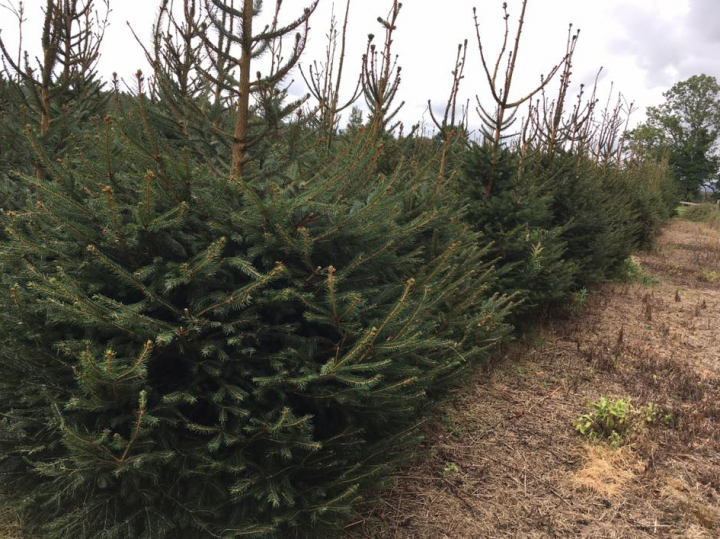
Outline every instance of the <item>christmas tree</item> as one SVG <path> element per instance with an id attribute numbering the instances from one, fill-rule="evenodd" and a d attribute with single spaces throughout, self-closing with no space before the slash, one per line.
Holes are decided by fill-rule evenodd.
<path id="1" fill-rule="evenodd" d="M 464 224 L 458 199 L 441 167 L 441 155 L 419 163 L 410 156 L 393 168 L 379 164 L 384 140 L 374 128 L 317 157 L 295 134 L 308 128 L 283 99 L 284 66 L 251 83 L 252 61 L 285 34 L 300 30 L 290 62 L 300 54 L 313 4 L 293 23 L 252 33 L 260 4 L 246 0 L 242 8 L 212 0 L 207 13 L 186 18 L 187 25 L 214 24 L 241 53 L 226 49 L 209 64 L 198 58 L 196 74 L 202 88 L 220 88 L 217 104 L 205 89 L 197 94 L 171 82 L 166 65 L 157 60 L 153 91 L 140 73 L 134 98 L 117 95 L 113 111 L 86 133 L 76 150 L 54 159 L 42 150 L 45 142 L 30 132 L 43 177 L 20 175 L 33 201 L 5 216 L 8 239 L 0 249 L 3 286 L 0 365 L 0 468 L 29 530 L 49 538 L 165 538 L 334 536 L 364 491 L 384 485 L 389 468 L 412 457 L 417 425 L 431 401 L 507 334 L 508 299 L 490 293 L 493 277 L 478 237 Z M 221 58 L 240 66 L 241 76 L 232 84 Z M 212 46 L 200 35 L 200 47 Z M 191 121 L 189 110 L 202 113 Z"/>

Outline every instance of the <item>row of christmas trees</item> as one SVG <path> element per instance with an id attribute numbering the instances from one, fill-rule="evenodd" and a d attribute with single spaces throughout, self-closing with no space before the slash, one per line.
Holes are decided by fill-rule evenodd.
<path id="1" fill-rule="evenodd" d="M 383 44 L 369 40 L 356 95 L 340 99 L 348 15 L 329 32 L 328 57 L 302 73 L 311 92 L 307 99 L 290 101 L 283 83 L 302 56 L 315 1 L 297 19 L 284 24 L 279 1 L 268 26 L 258 27 L 259 0 L 162 0 L 147 53 L 152 75 L 137 74 L 132 92 L 98 79 L 99 50 L 107 20 L 92 0 L 47 0 L 38 66 L 1 41 L 5 70 L 0 76 L 0 173 L 4 208 L 0 246 L 0 466 L 3 488 L 29 532 L 56 539 L 334 537 L 368 493 L 387 484 L 391 470 L 413 458 L 419 424 L 444 391 L 511 337 L 514 328 L 586 284 L 611 276 L 633 249 L 648 245 L 674 205 L 674 184 L 665 163 L 639 160 L 622 142 L 623 106 L 597 111 L 595 95 L 566 106 L 577 35 L 570 35 L 562 62 L 527 99 L 510 102 L 514 62 L 501 74 L 483 59 L 496 103 L 480 110 L 486 128 L 475 142 L 467 132 L 467 114 L 457 112 L 458 91 L 464 74 L 467 43 L 459 47 L 449 98 L 435 136 L 399 134 L 396 119 L 401 75 L 391 48 L 402 5 L 395 0 L 382 24 Z M 339 129 L 340 115 L 362 97 L 371 113 L 364 123 L 355 109 L 347 129 Z M 532 103 L 519 129 L 512 121 L 522 102 Z M 560 82 L 557 98 L 546 97 L 553 75 Z M 264 55 L 266 75 L 256 72 L 257 60 Z"/>

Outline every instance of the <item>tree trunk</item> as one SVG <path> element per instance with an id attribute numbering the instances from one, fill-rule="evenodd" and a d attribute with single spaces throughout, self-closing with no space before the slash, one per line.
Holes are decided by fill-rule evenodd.
<path id="1" fill-rule="evenodd" d="M 254 10 L 253 0 L 244 0 L 242 24 L 242 41 L 241 45 L 242 51 L 239 63 L 240 74 L 239 93 L 232 151 L 232 162 L 231 175 L 238 179 L 243 175 L 244 163 L 246 155 L 246 146 L 248 134 L 250 94 L 250 75 L 252 52 L 252 26 Z"/>

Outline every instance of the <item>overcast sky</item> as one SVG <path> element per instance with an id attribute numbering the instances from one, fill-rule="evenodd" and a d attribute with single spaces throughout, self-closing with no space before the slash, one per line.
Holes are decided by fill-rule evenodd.
<path id="1" fill-rule="evenodd" d="M 662 102 L 662 93 L 678 81 L 702 72 L 720 78 L 720 0 L 529 0 L 525 30 L 518 60 L 518 69 L 513 94 L 519 96 L 538 84 L 540 75 L 547 72 L 563 55 L 569 22 L 581 30 L 575 61 L 573 81 L 575 89 L 581 82 L 591 86 L 599 67 L 604 67 L 600 89 L 606 97 L 611 84 L 639 106 L 633 124 L 644 119 L 644 107 Z M 466 37 L 469 41 L 468 63 L 462 89 L 463 100 L 479 95 L 487 104 L 487 91 L 477 48 L 471 8 L 477 6 L 488 55 L 493 56 L 499 48 L 502 36 L 502 0 L 404 0 L 395 41 L 403 74 L 400 99 L 407 101 L 401 117 L 408 125 L 427 117 L 426 110 L 428 98 L 439 109 L 446 100 L 451 81 L 450 75 L 458 44 Z M 102 51 L 101 72 L 107 75 L 115 71 L 128 80 L 137 68 L 147 68 L 142 52 L 126 25 L 127 20 L 142 39 L 148 39 L 159 0 L 112 0 L 111 22 Z M 347 93 L 358 75 L 368 33 L 382 34 L 376 17 L 387 15 L 391 0 L 353 0 L 349 28 L 346 79 Z M 303 63 L 323 58 L 333 0 L 320 0 L 320 5 L 311 20 L 311 32 Z M 27 15 L 25 46 L 36 50 L 44 0 L 25 0 Z M 0 10 L 0 26 L 4 40 L 15 48 L 17 36 L 16 26 L 8 11 Z M 285 0 L 286 21 L 298 14 L 311 0 Z M 517 22 L 521 0 L 507 0 L 512 23 Z M 346 0 L 335 0 L 335 11 L 340 17 L 343 13 Z M 473 111 L 470 125 L 478 125 L 477 115 Z M 265 0 L 267 11 L 275 5 L 273 0 Z M 296 84 L 292 91 L 297 94 L 303 90 Z"/>

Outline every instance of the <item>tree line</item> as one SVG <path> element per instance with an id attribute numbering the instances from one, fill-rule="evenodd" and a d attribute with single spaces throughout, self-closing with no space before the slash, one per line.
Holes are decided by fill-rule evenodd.
<path id="1" fill-rule="evenodd" d="M 285 19 L 282 1 L 270 6 L 269 24 L 258 24 L 264 3 L 258 0 L 159 0 L 151 39 L 141 43 L 152 71 L 135 73 L 131 89 L 96 75 L 109 5 L 99 0 L 46 0 L 40 55 L 35 59 L 0 40 L 5 63 L 0 78 L 0 176 L 4 206 L 0 244 L 0 465 L 6 502 L 17 511 L 27 532 L 50 538 L 334 537 L 369 497 L 392 482 L 392 471 L 418 456 L 419 427 L 444 395 L 545 312 L 562 313 L 572 292 L 619 274 L 632 250 L 651 246 L 659 227 L 673 214 L 683 182 L 671 151 L 643 134 L 646 126 L 625 134 L 631 106 L 621 97 L 602 108 L 596 87 L 568 96 L 579 34 L 570 29 L 566 47 L 539 86 L 516 93 L 515 60 L 521 50 L 527 0 L 521 1 L 518 28 L 511 33 L 507 5 L 500 21 L 506 30 L 498 58 L 487 58 L 483 28 L 476 17 L 474 43 L 459 43 L 443 114 L 432 112 L 435 134 L 398 123 L 403 71 L 392 49 L 404 7 L 392 0 L 367 43 L 354 93 L 342 96 L 347 32 L 353 4 L 347 0 L 341 19 L 331 21 L 325 58 L 301 65 L 309 94 L 291 100 L 287 79 L 304 57 L 310 20 L 319 2 L 310 2 L 297 18 Z M 469 52 L 476 48 L 493 100 L 462 105 L 458 100 Z M 477 137 L 468 131 L 468 117 L 474 112 L 484 124 Z M 367 119 L 353 106 L 364 99 Z"/>

